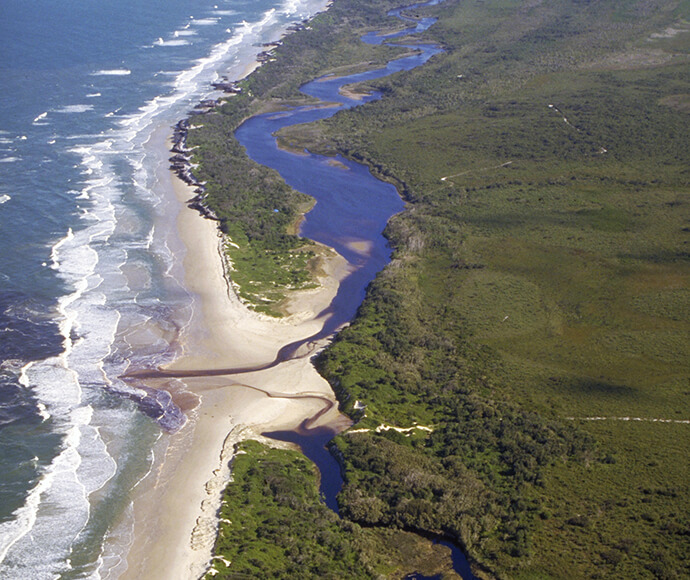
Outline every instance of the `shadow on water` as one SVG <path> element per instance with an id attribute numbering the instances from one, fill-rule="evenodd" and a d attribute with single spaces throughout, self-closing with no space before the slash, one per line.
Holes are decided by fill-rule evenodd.
<path id="1" fill-rule="evenodd" d="M 434 539 L 432 544 L 445 546 L 450 549 L 453 569 L 463 580 L 479 580 L 472 572 L 468 562 L 462 550 L 450 542 L 444 540 Z M 412 573 L 404 577 L 404 580 L 443 580 L 444 575 L 440 574 L 429 576 L 417 573 Z"/>
<path id="2" fill-rule="evenodd" d="M 267 437 L 275 440 L 292 443 L 298 445 L 303 454 L 316 465 L 320 473 L 320 492 L 327 506 L 335 512 L 339 514 L 339 508 L 336 498 L 343 485 L 343 480 L 340 465 L 326 447 L 333 437 L 335 433 L 330 429 L 323 427 L 307 430 L 301 427 L 294 431 L 279 431 L 262 433 Z"/>

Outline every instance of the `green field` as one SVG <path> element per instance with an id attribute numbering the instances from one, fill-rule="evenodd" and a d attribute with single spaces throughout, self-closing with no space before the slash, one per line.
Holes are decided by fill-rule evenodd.
<path id="1" fill-rule="evenodd" d="M 690 3 L 686 0 L 543 0 L 451 0 L 423 11 L 440 17 L 425 36 L 446 48 L 422 68 L 371 83 L 385 98 L 313 125 L 285 130 L 282 140 L 323 153 L 340 153 L 369 165 L 376 174 L 396 184 L 409 207 L 388 225 L 387 234 L 395 250 L 392 264 L 372 283 L 357 318 L 317 361 L 343 403 L 343 410 L 360 421 L 354 429 L 371 429 L 383 423 L 405 428 L 420 424 L 429 430 L 346 433 L 335 439 L 346 467 L 346 485 L 339 499 L 345 520 L 364 526 L 442 533 L 464 546 L 471 557 L 500 578 L 681 578 L 690 576 L 690 79 Z M 307 77 L 392 55 L 393 50 L 359 46 L 356 37 L 368 27 L 380 26 L 387 3 L 340 0 L 307 32 L 294 35 L 274 66 L 265 65 L 248 85 L 255 88 L 254 110 L 296 96 L 294 88 Z M 286 61 L 302 72 L 290 76 Z"/>

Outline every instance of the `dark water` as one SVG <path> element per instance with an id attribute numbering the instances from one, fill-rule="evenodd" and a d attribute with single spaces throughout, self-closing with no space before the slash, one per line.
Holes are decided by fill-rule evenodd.
<path id="1" fill-rule="evenodd" d="M 345 85 L 384 77 L 396 72 L 410 70 L 423 64 L 442 49 L 432 45 L 404 45 L 417 50 L 416 54 L 393 61 L 383 68 L 345 77 L 316 79 L 300 88 L 303 92 L 329 103 L 340 103 L 339 107 L 319 108 L 303 107 L 284 112 L 261 115 L 251 118 L 238 129 L 236 136 L 253 160 L 277 170 L 290 186 L 313 197 L 317 205 L 307 214 L 302 226 L 301 235 L 333 247 L 357 269 L 342 282 L 336 297 L 322 315 L 330 315 L 323 331 L 307 340 L 326 337 L 353 318 L 365 295 L 366 287 L 390 260 L 391 251 L 382 233 L 391 217 L 402 210 L 404 205 L 394 187 L 373 177 L 367 167 L 340 157 L 330 158 L 309 153 L 298 155 L 279 149 L 273 134 L 281 128 L 328 118 L 340 110 L 357 106 L 380 98 L 379 94 L 368 95 L 362 100 L 349 99 L 338 92 Z M 325 447 L 333 435 L 327 428 L 293 432 L 264 433 L 269 437 L 298 444 L 306 456 L 316 464 L 322 474 L 320 490 L 326 504 L 338 513 L 337 496 L 343 483 L 339 464 Z M 429 18 L 418 21 L 405 18 L 398 8 L 391 13 L 414 24 L 410 28 L 390 35 L 367 34 L 362 41 L 377 44 L 428 29 L 436 20 Z M 462 551 L 450 542 L 437 541 L 451 549 L 454 569 L 464 579 L 471 580 L 475 578 Z M 408 8 L 438 4 L 437 0 Z M 296 351 L 297 343 L 289 348 Z M 282 353 L 284 359 L 291 353 Z M 409 578 L 425 578 L 413 575 Z"/>
<path id="2" fill-rule="evenodd" d="M 438 540 L 433 540 L 433 544 L 445 546 L 451 550 L 451 557 L 454 571 L 460 575 L 463 580 L 479 580 L 472 572 L 465 555 L 457 546 L 447 541 Z M 427 576 L 417 573 L 413 573 L 406 576 L 404 580 L 443 580 L 443 575 L 441 574 L 431 576 Z"/>
<path id="3" fill-rule="evenodd" d="M 321 477 L 320 486 L 320 492 L 326 505 L 338 514 L 339 508 L 337 501 L 337 495 L 341 490 L 343 483 L 340 467 L 334 456 L 325 447 L 335 434 L 328 428 L 316 428 L 310 430 L 266 432 L 262 434 L 276 440 L 293 443 L 299 446 L 304 455 L 317 465 Z"/>

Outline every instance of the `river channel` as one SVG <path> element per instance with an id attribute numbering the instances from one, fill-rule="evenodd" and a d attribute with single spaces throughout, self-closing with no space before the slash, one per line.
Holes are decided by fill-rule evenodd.
<path id="1" fill-rule="evenodd" d="M 332 247 L 355 268 L 341 284 L 336 296 L 326 311 L 320 314 L 329 316 L 323 330 L 309 341 L 329 336 L 354 317 L 365 296 L 366 287 L 390 260 L 391 250 L 382 232 L 391 217 L 403 210 L 404 204 L 394 186 L 379 180 L 372 175 L 367 167 L 344 158 L 315 155 L 307 151 L 297 154 L 278 147 L 274 134 L 285 127 L 312 122 L 330 117 L 341 111 L 381 98 L 381 94 L 373 93 L 358 99 L 349 98 L 340 92 L 345 85 L 381 78 L 397 72 L 412 70 L 443 50 L 436 45 L 420 44 L 400 44 L 414 53 L 392 61 L 382 68 L 342 77 L 321 77 L 302 86 L 301 91 L 330 105 L 317 108 L 313 105 L 251 117 L 234 134 L 253 160 L 276 170 L 291 187 L 314 198 L 317 202 L 302 222 L 300 235 Z M 321 471 L 321 492 L 327 505 L 338 512 L 336 497 L 343 484 L 339 464 L 324 447 L 334 434 L 320 430 L 316 431 L 267 433 L 268 437 L 296 443 Z M 390 34 L 368 33 L 361 41 L 371 44 L 380 44 L 426 30 L 435 22 L 435 18 L 411 19 L 402 14 L 406 10 L 438 4 L 440 0 L 393 10 L 391 14 L 410 24 L 409 28 Z M 474 579 L 464 554 L 455 546 L 446 542 L 440 542 L 451 548 L 455 571 L 464 579 Z M 282 352 L 281 358 L 289 358 L 290 352 Z M 300 345 L 291 345 L 293 351 Z M 409 578 L 425 578 L 417 575 Z"/>

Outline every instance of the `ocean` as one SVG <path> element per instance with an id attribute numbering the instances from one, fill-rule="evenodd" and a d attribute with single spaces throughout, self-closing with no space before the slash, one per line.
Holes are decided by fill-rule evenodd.
<path id="1" fill-rule="evenodd" d="M 85 0 L 4 0 L 0 6 L 0 79 L 0 228 L 2 247 L 0 254 L 0 579 L 115 578 L 124 570 L 123 558 L 132 540 L 131 494 L 152 468 L 155 449 L 186 420 L 166 393 L 156 393 L 118 379 L 129 368 L 154 367 L 174 359 L 180 353 L 178 338 L 189 321 L 195 298 L 180 284 L 184 251 L 173 224 L 180 206 L 163 191 L 169 175 L 163 141 L 173 126 L 202 99 L 219 96 L 209 85 L 225 75 L 231 80 L 241 75 L 265 42 L 278 38 L 287 26 L 325 8 L 324 0 L 121 0 L 117 2 Z"/>

